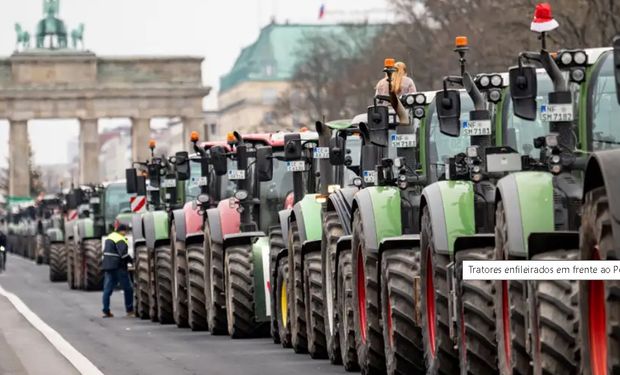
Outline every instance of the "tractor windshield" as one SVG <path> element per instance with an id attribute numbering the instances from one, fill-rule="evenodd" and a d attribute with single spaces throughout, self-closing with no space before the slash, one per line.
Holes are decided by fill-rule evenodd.
<path id="1" fill-rule="evenodd" d="M 536 157 L 533 143 L 535 138 L 545 136 L 549 131 L 549 123 L 540 119 L 540 117 L 533 121 L 526 120 L 518 117 L 513 113 L 513 104 L 510 95 L 506 95 L 505 115 L 506 123 L 505 129 L 506 133 L 505 137 L 505 141 L 508 145 L 516 150 L 522 155 L 529 155 L 532 157 Z M 537 90 L 536 105 L 538 110 L 540 110 L 541 105 L 548 104 L 548 95 L 553 89 L 553 84 L 546 72 L 540 71 L 537 74 Z"/>
<path id="2" fill-rule="evenodd" d="M 130 201 L 130 195 L 126 191 L 126 185 L 123 183 L 115 183 L 107 186 L 105 190 L 105 203 L 104 213 L 106 225 L 106 229 L 113 222 L 119 213 L 127 212 L 131 212 Z"/>
<path id="3" fill-rule="evenodd" d="M 186 193 L 186 200 L 189 201 L 196 199 L 200 192 L 199 180 L 201 176 L 201 167 L 200 163 L 192 162 L 190 164 L 190 178 L 186 184 L 187 188 Z"/>
<path id="4" fill-rule="evenodd" d="M 351 156 L 351 167 L 358 167 L 360 164 L 362 141 L 361 137 L 358 135 L 351 135 L 347 137 L 346 143 L 347 155 Z M 358 175 L 348 168 L 344 168 L 344 176 L 343 181 L 345 186 L 353 183 L 353 179 Z"/>
<path id="5" fill-rule="evenodd" d="M 285 199 L 287 194 L 293 190 L 293 182 L 292 173 L 288 173 L 286 167 L 286 162 L 278 159 L 278 157 L 283 158 L 284 154 L 283 149 L 273 149 L 273 177 L 271 181 L 260 182 L 260 199 L 262 206 L 260 210 L 260 220 L 261 230 L 267 230 L 272 225 L 277 224 L 277 213 L 282 204 Z"/>
<path id="6" fill-rule="evenodd" d="M 620 148 L 620 127 L 618 121 L 620 117 L 620 106 L 616 97 L 616 90 L 614 73 L 613 54 L 608 52 L 603 58 L 605 59 L 591 82 L 589 110 L 591 114 L 592 142 L 593 151 L 615 148 Z"/>
<path id="7" fill-rule="evenodd" d="M 449 158 L 459 153 L 465 152 L 470 143 L 470 136 L 463 135 L 463 131 L 459 137 L 451 137 L 440 132 L 439 121 L 436 110 L 435 101 L 433 101 L 433 105 L 428 109 L 432 116 L 430 120 L 430 125 L 428 154 L 430 162 L 431 174 L 431 178 L 439 178 L 445 173 L 445 164 Z M 469 120 L 469 112 L 474 109 L 473 103 L 470 97 L 465 91 L 461 91 L 460 97 L 461 101 L 461 108 L 460 121 L 463 123 Z"/>

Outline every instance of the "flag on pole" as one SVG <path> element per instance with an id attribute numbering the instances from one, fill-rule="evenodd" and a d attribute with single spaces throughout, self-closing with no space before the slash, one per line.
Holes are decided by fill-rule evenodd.
<path id="1" fill-rule="evenodd" d="M 325 6 L 323 3 L 320 7 L 319 14 L 319 20 L 323 18 L 325 14 Z"/>

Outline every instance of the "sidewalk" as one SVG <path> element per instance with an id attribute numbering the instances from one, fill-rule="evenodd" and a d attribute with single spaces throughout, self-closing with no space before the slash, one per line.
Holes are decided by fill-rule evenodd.
<path id="1" fill-rule="evenodd" d="M 38 331 L 18 312 L 7 298 L 0 294 L 0 374 L 7 375 L 18 375 L 79 374 L 76 370 L 51 344 L 42 334 Z"/>

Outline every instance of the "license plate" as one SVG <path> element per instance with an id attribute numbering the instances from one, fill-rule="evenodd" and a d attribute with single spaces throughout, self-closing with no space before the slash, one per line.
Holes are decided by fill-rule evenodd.
<path id="1" fill-rule="evenodd" d="M 244 180 L 245 178 L 245 170 L 228 170 L 228 174 L 227 175 L 229 180 Z"/>
<path id="2" fill-rule="evenodd" d="M 316 159 L 329 159 L 329 148 L 327 147 L 315 147 L 313 153 L 313 158 Z"/>
<path id="3" fill-rule="evenodd" d="M 392 134 L 391 137 L 391 141 L 392 147 L 399 148 L 407 148 L 416 147 L 416 139 L 415 134 Z"/>
<path id="4" fill-rule="evenodd" d="M 287 164 L 287 171 L 292 172 L 298 172 L 305 171 L 306 168 L 305 161 L 288 161 Z"/>
<path id="5" fill-rule="evenodd" d="M 476 136 L 491 135 L 491 120 L 470 120 L 463 122 L 463 134 L 466 136 Z"/>
<path id="6" fill-rule="evenodd" d="M 171 188 L 176 187 L 176 180 L 174 179 L 165 179 L 162 183 L 162 187 L 165 188 Z"/>
<path id="7" fill-rule="evenodd" d="M 92 204 L 99 204 L 100 202 L 100 198 L 98 197 L 92 197 L 89 202 Z"/>
<path id="8" fill-rule="evenodd" d="M 541 105 L 540 112 L 540 120 L 550 122 L 560 121 L 564 121 L 568 122 L 573 121 L 574 117 L 574 110 L 572 104 L 548 104 L 544 105 Z"/>
<path id="9" fill-rule="evenodd" d="M 204 176 L 200 176 L 202 177 L 197 178 L 196 182 L 197 186 L 207 186 L 207 178 Z"/>
<path id="10" fill-rule="evenodd" d="M 363 178 L 365 183 L 376 183 L 377 177 L 377 172 L 373 170 L 365 170 L 367 171 L 363 171 Z"/>

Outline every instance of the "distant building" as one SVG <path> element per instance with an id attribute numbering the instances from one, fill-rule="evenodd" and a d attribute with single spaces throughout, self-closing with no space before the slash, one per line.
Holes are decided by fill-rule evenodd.
<path id="1" fill-rule="evenodd" d="M 220 86 L 218 98 L 219 108 L 219 117 L 216 128 L 219 137 L 224 137 L 223 129 L 249 132 L 287 130 L 280 129 L 281 125 L 275 123 L 275 105 L 280 97 L 289 89 L 300 57 L 296 52 L 303 48 L 309 37 L 322 33 L 347 33 L 355 25 L 295 24 L 281 24 L 271 23 L 263 28 L 255 42 L 242 50 L 230 72 L 220 78 Z M 299 113 L 291 113 L 290 119 L 285 120 L 287 129 L 294 129 L 307 124 L 312 119 L 303 119 Z M 299 93 L 289 93 L 291 101 L 301 101 Z"/>
<path id="2" fill-rule="evenodd" d="M 204 133 L 208 137 L 207 139 L 211 140 L 215 140 L 222 139 L 226 135 L 222 133 L 223 131 L 219 124 L 219 111 L 204 111 L 205 123 L 205 128 Z"/>
<path id="3" fill-rule="evenodd" d="M 125 169 L 130 167 L 131 163 L 131 139 L 129 126 L 122 126 L 99 134 L 100 153 L 99 151 L 100 181 L 113 181 L 125 178 Z"/>

